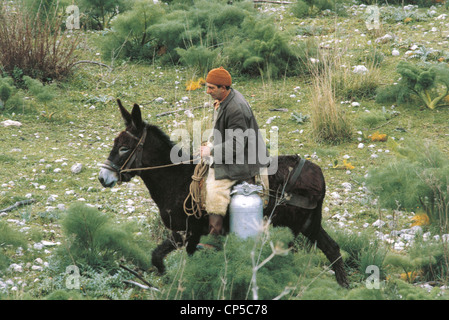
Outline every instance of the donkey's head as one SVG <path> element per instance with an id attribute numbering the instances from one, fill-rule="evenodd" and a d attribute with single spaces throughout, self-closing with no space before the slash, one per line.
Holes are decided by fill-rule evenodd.
<path id="1" fill-rule="evenodd" d="M 142 150 L 146 135 L 145 124 L 142 119 L 140 107 L 135 103 L 131 113 L 129 113 L 122 105 L 120 100 L 117 100 L 119 108 L 126 125 L 126 129 L 123 131 L 115 138 L 113 147 L 99 174 L 99 180 L 104 187 L 113 187 L 117 183 L 130 181 L 131 178 L 139 172 L 131 169 L 141 167 Z"/>

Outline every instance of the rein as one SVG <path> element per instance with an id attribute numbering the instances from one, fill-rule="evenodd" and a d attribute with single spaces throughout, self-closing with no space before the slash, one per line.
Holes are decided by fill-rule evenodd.
<path id="1" fill-rule="evenodd" d="M 147 133 L 147 131 L 145 128 L 140 139 L 128 131 L 124 131 L 134 139 L 138 141 L 138 143 L 132 152 L 124 163 L 121 167 L 118 166 L 110 160 L 106 160 L 101 166 L 102 167 L 112 171 L 117 172 L 119 176 L 119 181 L 116 183 L 121 184 L 122 182 L 122 175 L 131 172 L 137 172 L 138 175 L 142 171 L 149 170 L 158 169 L 175 166 L 182 164 L 186 164 L 194 161 L 196 159 L 190 159 L 190 160 L 177 163 L 148 167 L 142 167 L 142 159 L 143 145 L 144 145 Z M 136 168 L 130 168 L 134 161 L 136 164 Z"/>
<path id="2" fill-rule="evenodd" d="M 142 167 L 142 156 L 143 148 L 148 130 L 145 129 L 141 137 L 139 138 L 127 131 L 124 131 L 133 138 L 138 141 L 137 145 L 121 167 L 118 166 L 109 160 L 106 160 L 102 167 L 118 173 L 119 178 L 117 184 L 122 184 L 122 175 L 123 175 L 129 172 L 137 172 L 139 175 L 141 171 L 165 168 L 193 162 L 195 159 L 191 159 L 187 161 L 156 166 L 148 167 Z M 185 200 L 183 205 L 184 211 L 188 216 L 194 216 L 198 219 L 202 218 L 201 199 L 201 181 L 208 169 L 208 165 L 204 161 L 200 161 L 196 166 L 192 176 L 192 180 L 189 191 L 189 194 Z M 135 162 L 136 164 L 136 168 L 129 168 Z M 190 207 L 187 205 L 190 198 Z"/>

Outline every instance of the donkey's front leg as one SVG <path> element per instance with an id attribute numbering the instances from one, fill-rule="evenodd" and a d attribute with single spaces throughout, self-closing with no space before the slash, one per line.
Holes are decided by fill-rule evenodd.
<path id="1" fill-rule="evenodd" d="M 187 240 L 186 251 L 189 255 L 192 255 L 197 249 L 197 245 L 199 244 L 201 236 L 201 233 L 197 231 L 196 232 L 194 231 L 188 238 Z"/>
<path id="2" fill-rule="evenodd" d="M 178 248 L 183 246 L 184 242 L 182 236 L 176 232 L 172 232 L 172 236 L 165 240 L 157 247 L 156 247 L 152 253 L 152 263 L 157 269 L 160 274 L 165 273 L 165 268 L 163 260 L 168 254 Z"/>

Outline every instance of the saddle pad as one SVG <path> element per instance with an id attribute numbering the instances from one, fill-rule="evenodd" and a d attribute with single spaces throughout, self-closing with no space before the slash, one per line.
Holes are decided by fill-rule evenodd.
<path id="1" fill-rule="evenodd" d="M 306 161 L 305 159 L 301 158 L 298 164 L 294 170 L 293 173 L 288 181 L 285 191 L 284 195 L 286 202 L 286 204 L 295 206 L 300 208 L 309 209 L 313 209 L 317 207 L 317 201 L 312 201 L 307 197 L 300 195 L 295 194 L 291 192 L 293 189 L 296 182 L 300 176 L 303 168 Z"/>

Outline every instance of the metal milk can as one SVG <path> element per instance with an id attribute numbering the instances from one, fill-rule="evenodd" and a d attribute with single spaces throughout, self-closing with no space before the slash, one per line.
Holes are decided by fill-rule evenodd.
<path id="1" fill-rule="evenodd" d="M 233 187 L 231 194 L 231 201 L 229 206 L 230 220 L 230 231 L 234 233 L 239 237 L 245 239 L 249 237 L 254 237 L 261 233 L 263 225 L 263 203 L 261 198 L 258 193 L 263 191 L 263 187 L 244 182 Z"/>

